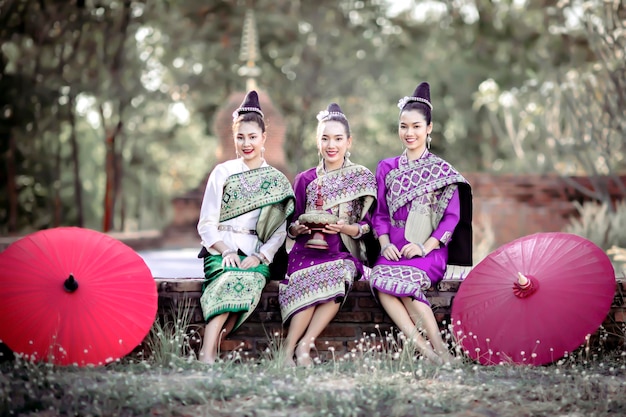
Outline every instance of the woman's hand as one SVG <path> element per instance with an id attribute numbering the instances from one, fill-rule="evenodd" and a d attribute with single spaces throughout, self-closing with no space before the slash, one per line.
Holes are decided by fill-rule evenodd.
<path id="1" fill-rule="evenodd" d="M 422 257 L 426 255 L 422 248 L 424 248 L 416 244 L 412 243 L 409 243 L 402 247 L 400 251 L 400 255 L 404 256 L 405 258 L 410 259 L 416 257 Z"/>
<path id="2" fill-rule="evenodd" d="M 222 254 L 223 259 L 222 262 L 222 266 L 225 267 L 234 267 L 241 268 L 241 264 L 242 262 L 239 256 L 236 251 L 232 252 L 229 251 L 226 255 Z"/>
<path id="3" fill-rule="evenodd" d="M 340 218 L 335 224 L 329 224 L 325 226 L 324 232 L 328 234 L 333 234 L 342 233 L 355 238 L 360 237 L 361 230 L 359 224 L 355 223 L 351 224 Z"/>
<path id="4" fill-rule="evenodd" d="M 324 233 L 331 234 L 346 233 L 349 226 L 343 219 L 339 219 L 336 224 L 328 224 L 325 226 Z"/>
<path id="5" fill-rule="evenodd" d="M 260 260 L 256 257 L 252 255 L 250 255 L 243 259 L 241 263 L 241 269 L 248 269 L 253 268 L 259 265 L 260 264 Z"/>
<path id="6" fill-rule="evenodd" d="M 297 220 L 291 224 L 288 231 L 290 236 L 294 238 L 302 234 L 310 234 L 311 230 L 306 226 L 302 224 L 300 224 Z"/>
<path id="7" fill-rule="evenodd" d="M 397 261 L 400 259 L 401 255 L 400 251 L 397 248 L 393 243 L 390 243 L 383 245 L 381 251 L 381 255 L 385 257 L 388 260 Z"/>

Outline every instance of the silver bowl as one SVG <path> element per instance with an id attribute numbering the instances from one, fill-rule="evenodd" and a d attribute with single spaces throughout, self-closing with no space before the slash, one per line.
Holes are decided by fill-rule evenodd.
<path id="1" fill-rule="evenodd" d="M 323 229 L 325 225 L 329 224 L 333 224 L 337 223 L 339 219 L 336 215 L 320 210 L 313 211 L 307 212 L 299 216 L 298 220 L 300 224 L 303 224 L 313 230 L 318 229 Z"/>
<path id="2" fill-rule="evenodd" d="M 328 243 L 326 242 L 324 229 L 327 224 L 333 224 L 337 223 L 339 219 L 336 215 L 320 210 L 316 210 L 305 213 L 299 216 L 298 221 L 313 231 L 312 236 L 304 246 L 308 248 L 321 249 L 323 250 L 328 249 Z"/>

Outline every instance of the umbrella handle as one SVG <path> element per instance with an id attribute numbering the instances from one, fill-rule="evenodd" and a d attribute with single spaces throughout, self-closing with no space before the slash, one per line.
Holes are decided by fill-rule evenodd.
<path id="1" fill-rule="evenodd" d="M 520 272 L 518 272 L 518 282 L 519 286 L 521 289 L 525 289 L 529 288 L 532 284 L 530 280 L 524 275 Z"/>
<path id="2" fill-rule="evenodd" d="M 66 292 L 72 293 L 77 290 L 78 286 L 78 282 L 75 279 L 72 273 L 70 273 L 69 277 L 65 280 L 63 286 Z"/>

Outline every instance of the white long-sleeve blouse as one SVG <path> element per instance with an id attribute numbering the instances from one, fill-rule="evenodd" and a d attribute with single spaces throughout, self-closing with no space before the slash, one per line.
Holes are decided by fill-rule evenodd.
<path id="1" fill-rule="evenodd" d="M 241 233 L 225 230 L 218 230 L 219 225 L 231 226 L 235 230 L 255 230 L 260 213 L 260 209 L 250 211 L 235 218 L 220 222 L 219 217 L 224 185 L 229 176 L 249 170 L 241 158 L 227 161 L 217 165 L 210 174 L 204 194 L 197 229 L 201 239 L 201 244 L 213 255 L 220 253 L 211 247 L 218 241 L 222 241 L 232 249 L 239 249 L 247 255 L 257 252 L 262 253 L 268 261 L 272 261 L 276 253 L 286 238 L 286 221 L 282 224 L 267 242 L 262 243 L 256 235 Z M 268 166 L 264 160 L 262 167 Z"/>

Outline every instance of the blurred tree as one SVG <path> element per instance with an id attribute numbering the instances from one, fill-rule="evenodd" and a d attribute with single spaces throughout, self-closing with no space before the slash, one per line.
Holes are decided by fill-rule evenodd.
<path id="1" fill-rule="evenodd" d="M 566 36 L 550 29 L 566 20 L 566 11 L 556 7 L 556 1 L 527 0 L 523 1 L 506 0 L 495 2 L 487 0 L 468 0 L 449 2 L 435 2 L 414 0 L 414 7 L 404 11 L 414 19 L 399 15 L 399 22 L 405 35 L 403 45 L 407 52 L 394 54 L 400 57 L 396 78 L 403 84 L 416 84 L 422 80 L 431 80 L 431 94 L 435 106 L 434 117 L 435 127 L 433 146 L 434 151 L 443 155 L 464 171 L 492 171 L 511 170 L 517 157 L 511 143 L 501 141 L 500 132 L 493 129 L 488 111 L 481 105 L 475 106 L 482 82 L 492 80 L 503 90 L 511 89 L 559 68 L 568 68 L 588 59 L 588 46 L 584 36 Z"/>
<path id="2" fill-rule="evenodd" d="M 136 47 L 135 35 L 143 25 L 141 18 L 146 7 L 143 3 L 110 1 L 69 4 L 65 2 L 24 0 L 0 3 L 0 39 L 2 43 L 0 58 L 0 109 L 0 146 L 3 154 L 2 165 L 1 199 L 6 199 L 6 210 L 0 210 L 0 223 L 7 232 L 36 229 L 64 224 L 113 227 L 114 206 L 122 228 L 126 217 L 126 200 L 138 201 L 137 190 L 142 185 L 137 174 L 121 175 L 121 169 L 133 159 L 132 152 L 148 148 L 134 145 L 128 138 L 158 141 L 166 147 L 179 123 L 177 119 L 165 118 L 171 99 L 156 88 L 147 89 L 144 84 L 152 51 Z M 133 130 L 142 130 L 135 116 L 137 107 L 142 107 L 140 119 L 160 119 L 164 123 L 155 127 L 159 133 L 147 131 L 135 136 Z M 138 216 L 153 210 L 152 221 L 164 218 L 165 204 L 152 204 Z M 142 166 L 133 165 L 133 169 L 151 169 L 153 152 Z M 124 177 L 136 181 L 128 192 L 123 192 Z M 151 110 L 159 100 L 169 103 L 153 114 Z M 88 213 L 84 213 L 83 191 L 87 191 Z M 98 194 L 106 204 L 93 205 Z M 102 131 L 100 142 L 94 142 L 98 128 Z M 160 194 L 159 186 L 151 186 L 152 194 Z M 108 149 L 98 162 L 99 149 Z M 198 135 L 182 142 L 197 142 Z M 73 183 L 72 192 L 66 187 L 68 180 Z M 83 171 L 88 174 L 86 179 L 80 178 Z"/>
<path id="3" fill-rule="evenodd" d="M 626 4 L 621 1 L 600 2 L 586 2 L 579 5 L 586 13 L 581 13 L 580 18 L 595 59 L 588 65 L 562 73 L 557 73 L 557 87 L 552 95 L 547 98 L 547 113 L 555 117 L 545 119 L 546 130 L 561 158 L 574 159 L 575 167 L 590 178 L 592 186 L 586 187 L 573 181 L 569 182 L 585 195 L 615 209 L 609 190 L 609 183 L 613 182 L 620 191 L 621 195 L 626 199 L 626 185 L 618 175 L 626 170 Z M 553 164 L 559 164 L 554 158 L 550 158 Z"/>
<path id="4" fill-rule="evenodd" d="M 7 201 L 7 231 L 14 232 L 26 225 L 54 224 L 61 222 L 61 202 L 58 195 L 60 163 L 60 144 L 49 139 L 59 133 L 59 126 L 55 119 L 63 118 L 62 105 L 57 99 L 64 65 L 73 52 L 55 43 L 68 32 L 57 21 L 58 8 L 54 5 L 47 7 L 45 3 L 23 1 L 7 3 L 0 14 L 0 39 L 2 43 L 2 65 L 0 73 L 2 112 L 0 123 L 3 127 L 0 139 L 5 152 Z M 40 216 L 36 209 L 41 206 L 45 207 L 47 213 Z M 45 158 L 43 152 L 53 150 L 53 158 Z"/>
<path id="5" fill-rule="evenodd" d="M 396 132 L 398 110 L 394 105 L 423 79 L 431 82 L 435 127 L 433 149 L 463 171 L 479 170 L 514 171 L 561 168 L 574 160 L 561 151 L 559 161 L 546 162 L 547 155 L 556 154 L 549 146 L 557 126 L 568 126 L 565 109 L 582 121 L 581 103 L 594 110 L 583 117 L 607 118 L 602 109 L 610 107 L 614 117 L 623 108 L 618 94 L 595 104 L 582 101 L 580 91 L 564 88 L 575 73 L 578 85 L 593 89 L 593 97 L 612 82 L 616 92 L 625 89 L 607 78 L 617 64 L 595 59 L 602 34 L 570 28 L 572 14 L 582 3 L 557 2 L 552 0 L 463 0 L 447 2 L 413 0 L 402 3 L 377 0 L 321 0 L 314 2 L 282 0 L 141 1 L 115 0 L 61 2 L 53 0 L 0 0 L 0 213 L 0 231 L 16 232 L 62 224 L 77 224 L 95 228 L 131 229 L 163 226 L 167 220 L 170 196 L 196 186 L 211 168 L 218 142 L 210 130 L 215 112 L 232 92 L 245 89 L 239 54 L 245 10 L 255 8 L 260 49 L 260 88 L 267 91 L 287 120 L 286 151 L 294 172 L 318 163 L 314 135 L 316 113 L 333 100 L 340 104 L 350 119 L 354 138 L 353 159 L 373 169 L 380 159 L 402 152 Z M 618 139 L 618 125 L 604 126 Z M 553 110 L 560 118 L 541 118 Z"/>
<path id="6" fill-rule="evenodd" d="M 511 89 L 503 89 L 493 78 L 481 84 L 476 105 L 488 109 L 492 128 L 499 138 L 510 141 L 519 170 L 538 170 L 542 172 L 558 172 L 574 187 L 588 197 L 612 206 L 608 185 L 612 182 L 626 197 L 626 186 L 618 176 L 625 171 L 626 123 L 626 28 L 625 23 L 626 7 L 618 1 L 603 2 L 561 2 L 558 7 L 564 12 L 569 10 L 569 20 L 553 24 L 550 28 L 572 44 L 572 39 L 578 39 L 578 45 L 583 45 L 586 52 L 584 61 L 563 67 L 546 64 L 535 78 L 526 81 Z M 569 179 L 569 175 L 585 175 L 589 177 L 591 186 L 587 187 Z"/>

